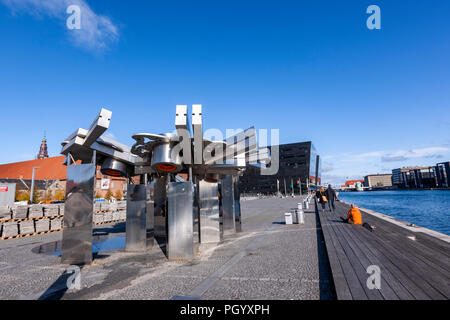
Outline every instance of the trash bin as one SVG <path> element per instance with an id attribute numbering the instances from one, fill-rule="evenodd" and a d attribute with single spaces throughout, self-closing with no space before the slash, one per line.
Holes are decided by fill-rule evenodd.
<path id="1" fill-rule="evenodd" d="M 288 225 L 293 224 L 292 214 L 289 212 L 290 213 L 285 213 L 285 224 Z"/>

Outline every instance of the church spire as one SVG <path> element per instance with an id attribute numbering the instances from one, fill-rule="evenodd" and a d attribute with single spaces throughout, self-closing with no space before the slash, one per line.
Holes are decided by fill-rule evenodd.
<path id="1" fill-rule="evenodd" d="M 47 144 L 46 133 L 44 130 L 44 137 L 43 137 L 39 152 L 37 159 L 42 159 L 49 158 L 47 148 Z"/>

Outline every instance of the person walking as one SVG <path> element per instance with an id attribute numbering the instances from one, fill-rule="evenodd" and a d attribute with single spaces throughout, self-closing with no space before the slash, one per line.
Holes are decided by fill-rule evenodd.
<path id="1" fill-rule="evenodd" d="M 325 211 L 325 207 L 328 200 L 326 194 L 326 193 L 323 187 L 319 187 L 321 188 L 316 192 L 316 197 L 319 203 L 321 204 L 322 208 L 322 213 L 326 212 Z"/>
<path id="2" fill-rule="evenodd" d="M 334 201 L 337 200 L 337 195 L 335 191 L 329 183 L 327 190 L 326 189 L 326 194 L 328 202 L 328 205 L 331 213 L 332 210 L 334 213 L 335 208 Z"/>

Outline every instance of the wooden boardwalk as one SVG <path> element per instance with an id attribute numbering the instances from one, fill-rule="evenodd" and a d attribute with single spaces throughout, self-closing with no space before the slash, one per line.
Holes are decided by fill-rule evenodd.
<path id="1" fill-rule="evenodd" d="M 318 206 L 318 212 L 323 232 L 338 299 L 347 300 L 411 300 L 415 299 L 426 300 L 444 300 L 450 298 L 450 244 L 424 233 L 411 231 L 367 213 L 361 210 L 363 221 L 376 227 L 372 232 L 364 227 L 343 223 L 340 217 L 346 217 L 350 206 L 336 201 L 336 211 L 322 213 L 322 206 Z M 381 283 L 380 289 L 369 289 L 366 283 L 369 276 L 367 268 L 372 265 L 380 267 Z"/>

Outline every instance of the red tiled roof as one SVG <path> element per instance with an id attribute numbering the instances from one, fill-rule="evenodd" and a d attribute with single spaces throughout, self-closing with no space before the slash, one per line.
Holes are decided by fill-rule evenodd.
<path id="1" fill-rule="evenodd" d="M 0 165 L 0 179 L 17 179 L 21 178 L 25 180 L 32 180 L 32 175 L 33 167 L 40 167 L 35 170 L 35 180 L 66 180 L 66 167 L 62 164 L 65 158 L 64 156 L 58 156 L 44 159 L 40 159 L 22 162 L 13 163 Z"/>
<path id="2" fill-rule="evenodd" d="M 60 156 L 43 159 L 38 159 L 29 161 L 6 164 L 0 165 L 0 179 L 17 179 L 32 180 L 32 175 L 33 167 L 40 167 L 35 170 L 35 180 L 66 180 L 67 167 L 62 164 L 66 156 Z M 98 166 L 97 171 L 96 178 L 100 179 L 104 176 L 99 172 L 100 166 Z M 125 178 L 117 177 L 104 177 L 114 180 L 126 180 Z"/>

